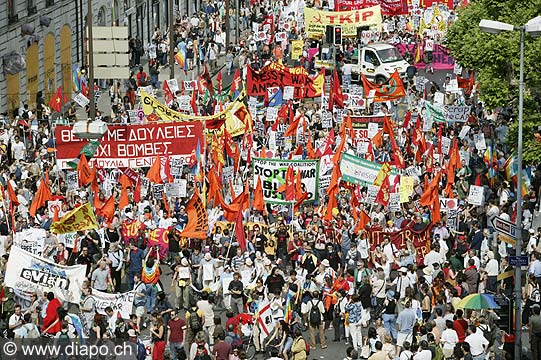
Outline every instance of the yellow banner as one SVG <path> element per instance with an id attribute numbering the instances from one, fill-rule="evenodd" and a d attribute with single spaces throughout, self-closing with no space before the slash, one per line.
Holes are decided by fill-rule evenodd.
<path id="1" fill-rule="evenodd" d="M 71 27 L 68 25 L 64 25 L 60 32 L 60 59 L 62 78 L 62 86 L 64 95 L 71 99 L 72 90 L 73 86 L 72 73 L 71 50 L 72 43 L 71 40 Z M 56 90 L 56 87 L 53 89 Z"/>
<path id="2" fill-rule="evenodd" d="M 14 110 L 18 109 L 20 105 L 20 74 L 18 73 L 13 75 L 7 74 L 6 73 L 7 92 L 8 110 L 11 115 Z"/>
<path id="3" fill-rule="evenodd" d="M 291 43 L 291 58 L 295 60 L 296 60 L 302 56 L 303 50 L 304 41 L 302 40 L 292 40 Z"/>
<path id="4" fill-rule="evenodd" d="M 39 63 L 38 44 L 34 42 L 31 46 L 27 48 L 26 59 L 26 91 L 27 97 L 26 102 L 32 110 L 35 106 L 36 100 L 36 95 L 38 90 L 39 78 Z"/>
<path id="5" fill-rule="evenodd" d="M 242 135 L 247 130 L 252 131 L 252 119 L 249 111 L 244 102 L 246 96 L 244 90 L 224 111 L 211 116 L 194 116 L 181 113 L 173 110 L 157 100 L 141 89 L 140 93 L 144 114 L 149 115 L 155 113 L 161 120 L 168 121 L 192 122 L 193 121 L 218 122 L 225 119 L 225 127 L 232 136 Z"/>
<path id="6" fill-rule="evenodd" d="M 366 26 L 381 31 L 382 25 L 381 7 L 378 5 L 371 7 L 357 10 L 336 12 L 332 11 L 323 11 L 305 7 L 304 12 L 305 23 L 306 31 L 309 37 L 321 38 L 325 33 L 325 29 L 327 25 L 341 25 L 342 29 L 342 36 L 347 37 L 352 37 L 357 36 L 357 27 Z"/>
<path id="7" fill-rule="evenodd" d="M 43 53 L 44 85 L 44 92 L 46 104 L 48 104 L 56 89 L 55 64 L 55 35 L 52 33 L 50 33 L 45 36 L 44 41 Z"/>
<path id="8" fill-rule="evenodd" d="M 409 202 L 409 196 L 413 193 L 414 187 L 414 179 L 413 177 L 405 176 L 401 176 L 400 181 L 399 191 L 400 197 L 400 203 L 404 203 Z"/>
<path id="9" fill-rule="evenodd" d="M 94 229 L 98 228 L 98 226 L 95 215 L 90 204 L 87 203 L 69 212 L 56 222 L 53 222 L 50 227 L 50 231 L 55 234 L 62 234 L 86 230 Z"/>

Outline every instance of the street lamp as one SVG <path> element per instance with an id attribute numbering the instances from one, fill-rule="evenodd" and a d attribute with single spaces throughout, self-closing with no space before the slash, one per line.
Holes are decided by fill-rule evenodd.
<path id="1" fill-rule="evenodd" d="M 522 167 L 523 157 L 522 153 L 523 143 L 523 105 L 524 83 L 524 38 L 526 32 L 533 36 L 541 36 L 541 15 L 529 21 L 526 25 L 518 27 L 502 22 L 483 19 L 480 21 L 479 26 L 481 31 L 493 34 L 497 34 L 503 31 L 512 31 L 516 30 L 520 31 L 520 64 L 519 87 L 519 97 L 518 152 L 518 156 L 517 163 L 518 167 L 517 186 L 517 202 L 516 225 L 518 230 L 516 236 L 516 256 L 521 256 L 522 244 L 522 215 L 523 211 L 522 206 L 523 199 L 522 188 Z M 515 305 L 516 309 L 515 320 L 515 338 L 514 359 L 521 359 L 521 328 L 522 306 L 522 293 L 521 288 L 522 270 L 520 266 L 516 266 L 515 271 Z"/>

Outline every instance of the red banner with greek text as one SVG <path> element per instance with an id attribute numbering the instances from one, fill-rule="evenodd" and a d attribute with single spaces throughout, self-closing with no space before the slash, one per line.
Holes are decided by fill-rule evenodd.
<path id="1" fill-rule="evenodd" d="M 427 226 L 424 230 L 420 231 L 413 230 L 412 228 L 407 228 L 397 232 L 383 232 L 382 227 L 372 227 L 367 229 L 371 246 L 371 250 L 374 251 L 377 246 L 381 246 L 385 236 L 389 236 L 391 241 L 395 246 L 398 251 L 403 248 L 407 248 L 407 243 L 411 242 L 416 251 L 416 261 L 418 265 L 423 265 L 425 255 L 430 251 L 431 237 L 431 226 Z"/>
<path id="2" fill-rule="evenodd" d="M 100 145 L 95 154 L 89 162 L 91 166 L 102 168 L 127 168 L 150 167 L 157 155 L 167 156 L 171 159 L 184 159 L 187 164 L 192 151 L 196 149 L 198 141 L 202 142 L 203 127 L 201 122 L 170 122 L 164 123 L 117 125 L 109 125 L 107 131 L 100 140 Z M 55 131 L 57 165 L 63 169 L 68 169 L 67 161 L 72 161 L 78 156 L 82 148 L 89 141 L 76 137 L 71 126 L 56 126 Z"/>

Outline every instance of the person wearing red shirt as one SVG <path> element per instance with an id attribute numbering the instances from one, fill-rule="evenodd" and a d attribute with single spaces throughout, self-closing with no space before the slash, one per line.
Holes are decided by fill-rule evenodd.
<path id="1" fill-rule="evenodd" d="M 465 341 L 468 325 L 467 321 L 463 319 L 463 310 L 459 309 L 456 311 L 456 315 L 457 319 L 455 320 L 454 321 L 453 328 L 456 332 L 460 343 Z"/>
<path id="2" fill-rule="evenodd" d="M 187 329 L 185 320 L 184 320 L 179 316 L 179 312 L 174 309 L 171 313 L 171 318 L 168 322 L 169 336 L 169 340 L 170 356 L 171 360 L 178 360 L 179 351 L 184 348 L 184 343 L 185 333 Z"/>
<path id="3" fill-rule="evenodd" d="M 238 330 L 239 321 L 237 317 L 235 317 L 234 313 L 230 311 L 229 310 L 226 314 L 227 320 L 226 319 L 225 329 L 229 329 L 229 326 L 232 325 L 235 333 L 239 334 L 239 328 Z"/>
<path id="4" fill-rule="evenodd" d="M 43 321 L 42 333 L 46 333 L 52 335 L 54 335 L 60 331 L 62 323 L 59 318 L 57 310 L 62 306 L 61 302 L 56 298 L 55 298 L 53 293 L 49 292 L 47 295 L 48 302 L 46 310 L 46 315 Z"/>

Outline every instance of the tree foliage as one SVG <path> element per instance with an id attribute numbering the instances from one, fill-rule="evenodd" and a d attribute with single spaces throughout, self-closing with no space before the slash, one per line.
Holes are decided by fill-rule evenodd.
<path id="1" fill-rule="evenodd" d="M 518 84 L 520 55 L 520 31 L 504 32 L 496 35 L 481 32 L 478 25 L 481 19 L 497 20 L 518 26 L 524 25 L 527 21 L 541 14 L 541 0 L 524 1 L 520 0 L 472 0 L 469 6 L 458 11 L 458 19 L 450 28 L 446 37 L 447 45 L 455 59 L 467 69 L 475 69 L 482 99 L 488 108 L 505 107 L 510 99 L 518 96 Z M 541 39 L 526 35 L 525 42 L 525 76 L 526 96 L 533 98 L 540 94 L 541 74 Z"/>
<path id="2" fill-rule="evenodd" d="M 520 0 L 472 0 L 469 6 L 458 11 L 458 19 L 450 28 L 446 37 L 446 43 L 457 62 L 467 69 L 475 69 L 476 80 L 479 85 L 480 95 L 487 108 L 492 109 L 500 107 L 510 109 L 514 120 L 518 119 L 519 72 L 520 60 L 520 32 L 516 31 L 493 34 L 480 32 L 479 23 L 481 19 L 495 20 L 519 26 L 526 24 L 529 20 L 541 14 L 541 0 L 524 1 Z M 525 40 L 525 61 L 524 74 L 525 90 L 523 140 L 523 155 L 525 163 L 536 164 L 541 163 L 541 143 L 535 141 L 534 135 L 541 123 L 541 38 L 534 38 L 526 33 Z M 518 124 L 516 120 L 510 127 L 508 142 L 516 150 L 518 137 Z"/>

